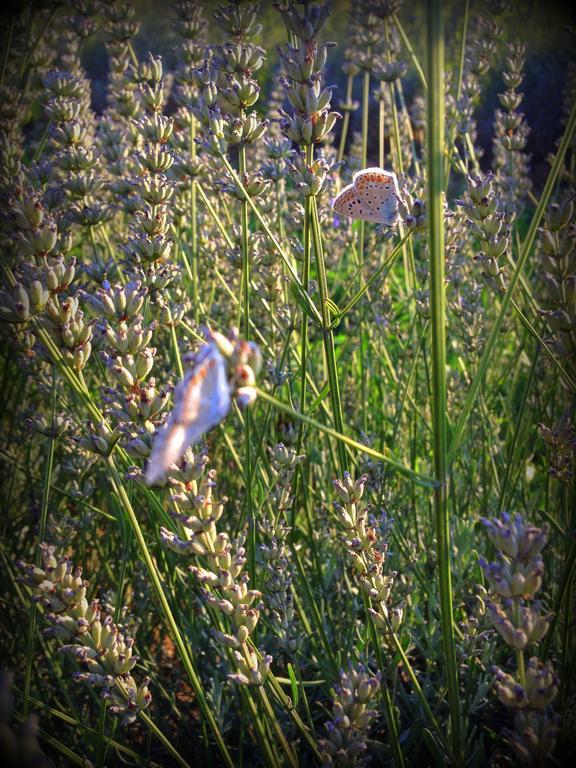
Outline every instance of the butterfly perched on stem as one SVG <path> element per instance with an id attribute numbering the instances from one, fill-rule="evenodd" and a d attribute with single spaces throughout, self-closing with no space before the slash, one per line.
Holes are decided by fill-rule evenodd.
<path id="1" fill-rule="evenodd" d="M 354 174 L 352 183 L 344 188 L 334 200 L 332 206 L 335 212 L 356 219 L 391 226 L 396 222 L 398 214 L 398 206 L 399 190 L 397 178 L 394 173 L 377 167 L 361 170 Z"/>
<path id="2" fill-rule="evenodd" d="M 179 460 L 188 448 L 198 442 L 204 434 L 217 425 L 228 415 L 233 397 L 242 408 L 256 400 L 255 375 L 260 366 L 260 352 L 255 344 L 238 340 L 231 341 L 220 333 L 214 332 L 194 357 L 192 365 L 174 391 L 174 407 L 165 425 L 156 433 L 146 472 L 146 483 L 151 486 L 161 480 L 171 466 Z"/>

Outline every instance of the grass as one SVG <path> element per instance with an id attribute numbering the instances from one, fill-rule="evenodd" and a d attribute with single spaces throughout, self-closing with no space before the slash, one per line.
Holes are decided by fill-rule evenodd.
<path id="1" fill-rule="evenodd" d="M 514 8 L 482 23 L 472 2 L 450 5 L 432 0 L 413 18 L 401 4 L 355 4 L 345 24 L 337 7 L 292 3 L 260 13 L 248 2 L 221 7 L 220 18 L 204 22 L 212 7 L 178 2 L 170 11 L 176 48 L 166 60 L 140 54 L 142 42 L 155 38 L 146 6 L 111 5 L 70 7 L 24 8 L 5 25 L 1 73 L 0 133 L 2 258 L 2 507 L 3 695 L 14 697 L 1 725 L 15 765 L 29 748 L 59 765 L 291 766 L 384 764 L 410 766 L 553 765 L 574 754 L 574 644 L 571 631 L 574 595 L 574 408 L 576 345 L 573 265 L 575 105 L 567 97 L 544 184 L 530 166 L 522 88 L 526 58 L 542 54 L 533 32 L 513 37 Z M 375 163 L 399 175 L 398 220 L 392 227 L 337 216 L 330 203 L 358 169 Z M 166 479 L 150 488 L 143 478 L 153 445 L 170 411 L 196 426 L 216 406 L 216 396 L 230 398 L 227 416 L 166 469 Z M 107 40 L 106 106 L 96 115 L 82 61 L 90 60 Z M 502 97 L 492 119 L 492 148 L 478 144 L 477 117 L 486 109 L 482 90 L 496 80 Z M 179 407 L 173 388 L 195 363 L 201 373 Z M 344 63 L 337 89 L 325 91 L 327 71 Z M 212 367 L 193 361 L 208 342 Z M 350 107 L 341 122 L 334 113 L 340 100 Z M 323 46 L 333 31 L 339 36 L 337 49 Z M 167 20 L 156 33 L 162 49 Z M 226 376 L 225 395 L 213 371 Z"/>

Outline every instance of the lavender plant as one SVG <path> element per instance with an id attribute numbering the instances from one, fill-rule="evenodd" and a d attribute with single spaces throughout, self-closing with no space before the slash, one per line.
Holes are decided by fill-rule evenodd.
<path id="1" fill-rule="evenodd" d="M 86 596 L 90 586 L 82 577 L 82 569 L 75 567 L 66 557 L 56 556 L 54 547 L 45 545 L 42 549 L 42 569 L 30 563 L 19 562 L 18 566 L 22 573 L 21 579 L 32 591 L 32 598 L 40 604 L 46 613 L 45 620 L 49 626 L 44 632 L 46 637 L 58 639 L 63 642 L 59 650 L 75 659 L 83 670 L 75 673 L 74 678 L 92 685 L 108 703 L 112 713 L 121 717 L 124 725 L 131 724 L 150 704 L 152 696 L 148 689 L 149 679 L 145 678 L 138 684 L 131 673 L 140 658 L 133 653 L 134 638 L 126 638 L 113 623 L 113 617 L 102 613 L 98 600 L 89 601 Z"/>
<path id="2" fill-rule="evenodd" d="M 570 35 L 554 8 L 535 1 L 518 12 L 505 2 L 415 5 L 384 0 L 314 0 L 136 3 L 119 0 L 46 1 L 10 10 L 0 32 L 0 269 L 1 421 L 5 439 L 0 449 L 3 663 L 13 672 L 13 707 L 3 710 L 0 730 L 14 754 L 14 735 L 22 732 L 31 754 L 61 765 L 286 765 L 479 766 L 574 761 L 574 393 L 574 93 Z M 399 177 L 398 218 L 389 228 L 335 214 L 330 204 L 357 170 L 378 164 Z M 482 517 L 496 552 L 479 578 L 474 525 Z"/>
<path id="3" fill-rule="evenodd" d="M 504 515 L 501 521 L 482 519 L 490 539 L 496 548 L 498 560 L 490 563 L 484 560 L 480 561 L 490 587 L 497 597 L 497 602 L 487 602 L 492 623 L 500 636 L 515 652 L 516 668 L 514 676 L 497 666 L 493 668 L 495 690 L 502 704 L 512 712 L 514 728 L 503 733 L 511 749 L 523 765 L 540 765 L 552 758 L 558 732 L 558 718 L 550 706 L 558 694 L 558 679 L 550 662 L 543 663 L 534 655 L 526 662 L 524 654 L 526 649 L 539 643 L 549 630 L 551 615 L 542 613 L 541 604 L 534 599 L 541 586 L 544 569 L 541 552 L 546 543 L 548 532 L 547 526 L 539 528 L 525 524 L 521 516 Z"/>

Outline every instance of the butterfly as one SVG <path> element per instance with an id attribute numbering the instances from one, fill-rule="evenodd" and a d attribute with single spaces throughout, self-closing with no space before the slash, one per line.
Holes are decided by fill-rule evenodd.
<path id="1" fill-rule="evenodd" d="M 199 441 L 202 436 L 224 419 L 231 407 L 231 395 L 228 381 L 226 361 L 214 342 L 202 346 L 196 357 L 194 364 L 186 373 L 174 392 L 174 407 L 166 423 L 155 437 L 146 472 L 146 481 L 149 486 L 157 483 L 171 466 L 180 459 L 188 447 Z"/>
<path id="2" fill-rule="evenodd" d="M 398 203 L 399 189 L 396 175 L 392 172 L 376 167 L 371 167 L 354 173 L 352 184 L 345 187 L 334 200 L 332 207 L 338 213 L 357 219 L 392 226 L 396 221 L 398 213 Z"/>
<path id="3" fill-rule="evenodd" d="M 172 465 L 178 461 L 189 447 L 198 442 L 204 434 L 217 425 L 226 417 L 231 407 L 233 396 L 241 408 L 250 405 L 256 400 L 255 375 L 260 365 L 260 352 L 255 344 L 237 340 L 233 343 L 221 334 L 213 331 L 210 341 L 202 346 L 194 358 L 193 364 L 174 391 L 174 407 L 166 423 L 155 436 L 145 478 L 148 485 L 156 484 Z M 229 380 L 230 363 L 234 372 Z"/>

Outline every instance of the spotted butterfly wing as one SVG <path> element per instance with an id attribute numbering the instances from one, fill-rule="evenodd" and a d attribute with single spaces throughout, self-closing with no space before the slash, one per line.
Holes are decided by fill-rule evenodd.
<path id="1" fill-rule="evenodd" d="M 364 169 L 356 173 L 353 178 L 353 185 L 360 200 L 367 206 L 375 212 L 378 222 L 390 226 L 395 223 L 398 213 L 398 199 L 399 189 L 396 175 L 392 172 L 386 171 L 377 167 Z"/>
<path id="2" fill-rule="evenodd" d="M 356 219 L 372 222 L 378 221 L 376 211 L 363 200 L 360 195 L 354 184 L 345 187 L 337 196 L 334 200 L 332 206 L 335 212 Z"/>
<path id="3" fill-rule="evenodd" d="M 214 344 L 207 344 L 200 351 L 192 368 L 188 370 L 174 391 L 174 407 L 165 426 L 156 434 L 146 473 L 146 482 L 150 485 L 157 483 L 171 466 L 180 459 L 188 447 L 196 443 L 208 431 L 218 424 L 228 413 L 231 403 L 230 389 L 228 384 L 225 360 Z"/>

